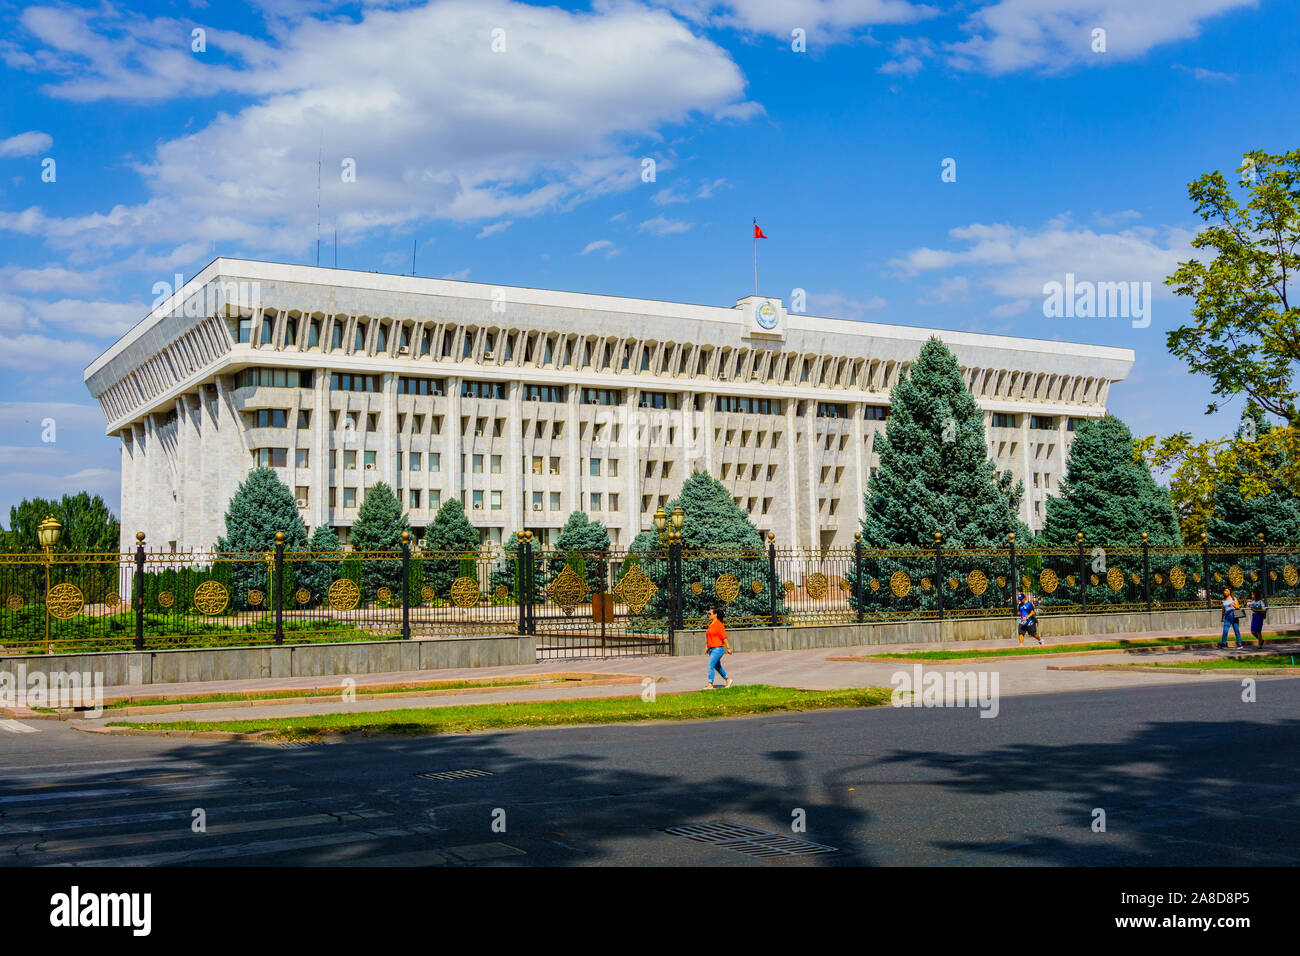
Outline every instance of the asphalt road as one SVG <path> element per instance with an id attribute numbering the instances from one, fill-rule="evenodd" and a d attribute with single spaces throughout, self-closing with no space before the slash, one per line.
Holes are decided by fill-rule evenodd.
<path id="1" fill-rule="evenodd" d="M 158 738 L 106 738 L 78 733 L 56 722 L 29 722 L 35 733 L 0 728 L 0 858 L 8 865 L 538 865 L 1016 865 L 1296 865 L 1300 859 L 1300 680 L 1260 679 L 1255 703 L 1243 703 L 1238 683 L 1215 682 L 1005 697 L 997 719 L 980 718 L 976 710 L 879 708 L 721 721 L 526 731 L 433 738 L 377 738 L 292 749 L 267 744 Z M 663 832 L 663 828 L 719 822 L 761 831 L 748 845 L 722 846 Z M 431 781 L 418 773 L 479 769 L 491 775 Z M 808 841 L 836 851 L 809 853 L 782 838 Z M 205 812 L 206 833 L 192 831 L 195 809 Z M 1093 831 L 1096 809 L 1105 811 L 1105 832 Z M 798 810 L 807 832 L 791 832 Z"/>

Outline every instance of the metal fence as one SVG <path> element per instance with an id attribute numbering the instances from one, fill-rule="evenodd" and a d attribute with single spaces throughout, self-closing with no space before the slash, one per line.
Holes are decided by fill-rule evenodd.
<path id="1" fill-rule="evenodd" d="M 342 641 L 486 634 L 535 635 L 539 658 L 667 653 L 676 632 L 703 629 L 709 605 L 722 606 L 728 628 L 1014 615 L 1017 589 L 1033 591 L 1042 615 L 1216 607 L 1226 585 L 1244 593 L 1257 589 L 1274 605 L 1300 602 L 1300 544 L 1209 544 L 1192 547 L 1100 546 L 1079 540 L 1073 548 L 1023 547 L 1010 537 L 1005 547 L 986 549 L 925 548 L 800 550 L 690 550 L 676 544 L 648 551 L 559 552 L 536 547 L 526 534 L 516 550 L 452 552 L 402 550 L 385 552 L 296 552 L 279 545 L 267 553 L 150 553 L 141 539 L 134 554 L 0 554 L 0 653 L 44 653 Z"/>

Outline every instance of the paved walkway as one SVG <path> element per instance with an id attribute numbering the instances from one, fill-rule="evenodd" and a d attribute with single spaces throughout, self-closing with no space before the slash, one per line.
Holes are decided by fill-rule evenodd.
<path id="1" fill-rule="evenodd" d="M 417 696 L 363 695 L 346 704 L 341 699 L 344 677 L 269 678 L 201 683 L 197 682 L 114 687 L 109 697 L 169 697 L 262 690 L 336 690 L 340 693 L 308 702 L 249 704 L 133 716 L 128 719 L 167 721 L 244 719 L 517 701 L 639 695 L 644 678 L 654 679 L 659 694 L 696 691 L 704 685 L 707 666 L 705 654 L 694 656 L 548 661 L 531 665 L 431 670 L 354 676 L 357 688 L 402 682 L 537 676 L 547 674 L 587 674 L 597 678 L 626 677 L 629 681 L 499 688 Z M 996 672 L 1002 696 L 1166 684 L 1199 680 L 1240 682 L 1244 674 L 1229 670 L 1215 673 L 1061 669 L 1096 664 L 1212 660 L 1233 652 L 1210 647 L 1137 655 L 1120 652 L 1000 658 L 977 662 L 885 661 L 855 661 L 842 658 L 915 650 L 974 650 L 1015 646 L 1009 640 L 934 644 L 885 645 L 729 654 L 723 664 L 738 684 L 765 684 L 812 689 L 890 686 L 892 676 L 920 664 L 927 670 Z M 1051 644 L 1160 637 L 1203 636 L 1209 632 L 1119 634 L 1098 638 L 1060 638 L 1047 641 Z M 1261 651 L 1249 645 L 1244 653 L 1255 656 L 1285 649 L 1300 652 L 1300 640 L 1283 643 L 1271 642 Z M 127 718 L 110 710 L 100 719 L 85 721 L 93 725 Z"/>

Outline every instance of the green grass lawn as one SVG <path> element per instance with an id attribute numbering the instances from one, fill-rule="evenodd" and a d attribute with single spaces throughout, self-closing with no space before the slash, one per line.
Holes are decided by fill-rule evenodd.
<path id="1" fill-rule="evenodd" d="M 140 700 L 123 699 L 104 705 L 104 710 L 158 706 L 169 706 L 189 704 L 308 698 L 341 698 L 342 688 L 340 684 L 324 688 L 276 689 L 271 690 L 155 698 Z M 560 683 L 574 683 L 583 679 L 539 675 L 535 677 L 452 680 L 415 682 L 379 687 L 354 687 L 353 692 L 358 696 L 427 691 L 528 686 L 545 686 Z"/>
<path id="2" fill-rule="evenodd" d="M 1135 639 L 1039 646 L 1035 644 L 992 649 L 947 650 L 884 653 L 854 657 L 853 660 L 869 660 L 875 658 L 922 660 L 946 660 L 988 657 L 1010 657 L 1077 653 L 1082 651 L 1137 650 L 1148 648 L 1217 644 L 1219 637 L 1175 637 L 1171 638 Z M 1272 638 L 1297 635 L 1300 631 L 1286 631 L 1266 636 Z"/>
<path id="3" fill-rule="evenodd" d="M 311 738 L 330 733 L 442 734 L 506 728 L 615 723 L 654 720 L 693 720 L 796 711 L 877 706 L 890 701 L 891 689 L 876 687 L 822 691 L 811 691 L 761 685 L 666 695 L 661 694 L 652 702 L 633 696 L 570 701 L 520 702 L 428 708 L 411 708 L 365 713 L 326 714 L 300 717 L 213 721 L 152 722 L 118 721 L 109 725 L 138 729 L 174 729 L 244 733 L 270 731 L 279 739 Z"/>
<path id="4" fill-rule="evenodd" d="M 1216 660 L 1169 663 L 1145 663 L 1139 666 L 1154 666 L 1173 669 L 1194 669 L 1199 670 L 1277 668 L 1297 668 L 1296 658 L 1300 655 L 1282 654 L 1266 654 L 1237 657 L 1230 657 Z"/>

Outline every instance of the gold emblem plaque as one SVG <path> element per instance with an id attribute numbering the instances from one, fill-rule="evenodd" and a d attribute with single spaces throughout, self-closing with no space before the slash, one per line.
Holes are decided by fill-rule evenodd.
<path id="1" fill-rule="evenodd" d="M 1059 580 L 1055 571 L 1050 568 L 1044 568 L 1039 575 L 1039 582 L 1044 591 L 1048 593 L 1053 593 L 1057 588 L 1059 584 Z"/>
<path id="2" fill-rule="evenodd" d="M 900 598 L 905 597 L 909 594 L 912 586 L 910 578 L 906 572 L 902 570 L 898 570 L 891 575 L 889 584 L 892 592 L 895 596 Z"/>
<path id="3" fill-rule="evenodd" d="M 331 583 L 327 593 L 327 597 L 332 610 L 336 612 L 345 612 L 354 609 L 360 600 L 360 589 L 356 582 L 346 578 L 340 578 Z"/>
<path id="4" fill-rule="evenodd" d="M 738 597 L 740 589 L 738 579 L 730 573 L 724 573 L 716 579 L 714 585 L 715 593 L 720 600 L 726 603 L 730 603 Z"/>
<path id="5" fill-rule="evenodd" d="M 46 596 L 46 606 L 50 616 L 60 620 L 70 619 L 80 612 L 84 606 L 84 598 L 82 592 L 74 585 L 64 582 L 51 587 Z"/>
<path id="6" fill-rule="evenodd" d="M 821 599 L 826 595 L 828 587 L 828 582 L 826 576 L 820 573 L 813 573 L 806 578 L 805 583 L 805 589 L 808 596 L 814 599 Z"/>
<path id="7" fill-rule="evenodd" d="M 625 604 L 635 613 L 640 614 L 658 588 L 637 563 L 625 572 L 613 592 L 618 600 Z"/>
<path id="8" fill-rule="evenodd" d="M 229 592 L 220 582 L 213 580 L 202 582 L 195 590 L 193 596 L 194 607 L 201 613 L 207 616 L 214 616 L 220 614 L 227 606 L 229 602 Z"/>
<path id="9" fill-rule="evenodd" d="M 473 607 L 479 603 L 481 596 L 478 583 L 474 578 L 467 576 L 461 576 L 454 581 L 450 590 L 450 598 L 457 607 L 466 608 Z M 571 572 L 571 567 L 565 569 Z"/>
<path id="10" fill-rule="evenodd" d="M 977 596 L 982 595 L 986 590 L 988 585 L 988 581 L 987 577 L 983 571 L 977 569 L 970 572 L 967 577 L 967 583 L 971 592 Z"/>

